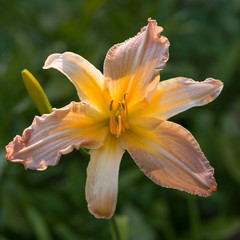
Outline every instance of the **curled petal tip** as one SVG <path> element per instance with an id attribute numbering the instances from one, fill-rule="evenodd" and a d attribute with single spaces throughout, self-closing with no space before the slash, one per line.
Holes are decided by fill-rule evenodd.
<path id="1" fill-rule="evenodd" d="M 217 80 L 212 78 L 208 78 L 203 82 L 209 84 L 212 88 L 211 92 L 209 92 L 209 96 L 204 99 L 208 102 L 209 102 L 213 101 L 216 97 L 217 98 L 219 94 L 220 94 L 222 90 L 224 85 L 222 84 L 224 83 L 219 80 Z"/>
<path id="2" fill-rule="evenodd" d="M 207 83 L 211 83 L 209 84 L 215 85 L 219 92 L 219 94 L 222 90 L 224 85 L 222 81 L 211 78 L 208 78 L 204 81 Z"/>
<path id="3" fill-rule="evenodd" d="M 153 19 L 150 17 L 148 19 L 148 23 L 152 24 L 157 25 L 157 21 Z"/>
<path id="4" fill-rule="evenodd" d="M 59 57 L 60 58 L 61 58 L 61 54 L 57 53 L 49 55 L 44 64 L 43 69 L 48 69 L 52 67 L 52 65 L 53 61 Z"/>
<path id="5" fill-rule="evenodd" d="M 214 178 L 213 177 L 214 181 L 213 183 L 212 181 L 213 186 L 212 187 L 208 189 L 208 191 L 201 194 L 196 193 L 196 195 L 198 195 L 202 197 L 207 197 L 211 196 L 215 191 L 216 193 L 217 187 L 217 183 L 216 183 Z"/>
<path id="6" fill-rule="evenodd" d="M 206 82 L 210 82 L 208 83 L 214 84 L 220 86 L 224 87 L 223 86 L 223 82 L 219 80 L 212 78 L 208 78 L 204 81 Z"/>
<path id="7" fill-rule="evenodd" d="M 216 181 L 214 185 L 209 191 L 209 196 L 213 194 L 212 193 L 216 192 L 217 188 L 217 184 Z"/>
<path id="8" fill-rule="evenodd" d="M 158 24 L 156 20 L 149 18 L 148 19 L 148 26 L 153 27 L 157 29 L 157 35 L 160 39 L 161 35 L 161 34 L 163 30 L 164 29 L 160 26 L 158 26 Z"/>

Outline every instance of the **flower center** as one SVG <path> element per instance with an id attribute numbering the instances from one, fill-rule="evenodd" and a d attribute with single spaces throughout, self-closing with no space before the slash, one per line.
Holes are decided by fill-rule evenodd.
<path id="1" fill-rule="evenodd" d="M 110 113 L 109 126 L 110 132 L 118 137 L 128 129 L 129 129 L 129 121 L 127 103 L 127 92 L 126 94 L 125 92 L 124 97 L 122 102 L 118 101 L 118 102 L 113 100 L 111 101 L 109 109 L 110 109 Z"/>

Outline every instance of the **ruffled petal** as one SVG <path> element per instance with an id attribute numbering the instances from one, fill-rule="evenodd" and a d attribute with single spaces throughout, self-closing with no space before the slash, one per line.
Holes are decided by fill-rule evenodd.
<path id="1" fill-rule="evenodd" d="M 108 108 L 106 104 L 107 93 L 103 93 L 104 78 L 101 72 L 85 59 L 78 55 L 70 52 L 66 52 L 62 54 L 53 54 L 48 57 L 43 68 L 45 69 L 54 68 L 58 70 L 68 77 L 71 82 L 73 83 L 77 90 L 78 95 L 82 102 L 87 103 L 101 111 Z M 107 100 L 108 105 L 109 100 Z"/>
<path id="2" fill-rule="evenodd" d="M 127 150 L 140 168 L 153 182 L 164 187 L 173 188 L 188 192 L 192 194 L 197 194 L 205 197 L 210 195 L 217 189 L 217 185 L 213 176 L 214 170 L 209 164 L 209 163 L 202 152 L 197 142 L 191 134 L 191 133 L 179 125 L 168 121 L 161 121 L 157 119 L 146 119 L 138 122 L 126 134 L 121 137 L 121 143 L 123 148 Z"/>
<path id="3" fill-rule="evenodd" d="M 92 149 L 102 146 L 108 132 L 108 122 L 95 110 L 88 105 L 79 103 L 72 102 L 71 104 L 61 109 L 54 109 L 53 113 L 44 115 L 41 117 L 35 117 L 31 126 L 24 131 L 22 137 L 16 136 L 13 141 L 9 143 L 6 147 L 7 154 L 6 155 L 7 160 L 24 164 L 25 168 L 40 170 L 44 170 L 49 166 L 55 166 L 59 161 L 61 155 L 69 153 L 75 148 L 77 149 L 81 146 Z"/>
<path id="4" fill-rule="evenodd" d="M 143 110 L 139 108 L 136 115 L 141 116 L 156 116 L 164 120 L 168 119 L 173 116 L 190 108 L 196 106 L 201 106 L 206 104 L 214 100 L 220 93 L 223 87 L 223 83 L 221 81 L 209 78 L 202 82 L 198 82 L 187 78 L 179 77 L 160 82 L 157 90 L 147 107 Z"/>
<path id="5" fill-rule="evenodd" d="M 157 22 L 154 20 L 148 19 L 149 24 L 140 31 L 136 36 L 120 44 L 118 44 L 112 47 L 107 54 L 104 64 L 104 74 L 106 81 L 106 83 L 111 93 L 112 99 L 121 101 L 125 93 L 128 93 L 128 97 L 129 105 L 133 104 L 144 98 L 150 99 L 155 90 L 160 78 L 159 71 L 163 69 L 168 58 L 168 51 L 169 43 L 166 37 L 160 35 L 163 30 L 161 27 L 157 26 Z"/>
<path id="6" fill-rule="evenodd" d="M 116 205 L 117 200 L 118 186 L 118 179 L 119 167 L 122 156 L 124 151 L 120 145 L 118 140 L 114 135 L 109 134 L 103 147 L 95 150 L 90 150 L 91 158 L 87 170 L 86 195 L 89 210 L 95 217 L 100 218 L 111 218 L 114 213 Z"/>

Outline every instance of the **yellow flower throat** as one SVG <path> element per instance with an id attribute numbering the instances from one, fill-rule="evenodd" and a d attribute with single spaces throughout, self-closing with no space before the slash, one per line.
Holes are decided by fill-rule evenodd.
<path id="1" fill-rule="evenodd" d="M 127 92 L 126 94 L 125 92 L 124 97 L 122 102 L 119 101 L 117 102 L 113 100 L 111 101 L 109 109 L 110 109 L 110 113 L 109 126 L 110 132 L 118 137 L 128 129 L 130 128 L 129 123 L 128 110 L 126 96 L 127 98 Z"/>

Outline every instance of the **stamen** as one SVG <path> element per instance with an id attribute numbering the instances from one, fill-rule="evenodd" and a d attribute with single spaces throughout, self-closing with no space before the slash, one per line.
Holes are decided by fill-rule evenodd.
<path id="1" fill-rule="evenodd" d="M 122 131 L 122 129 L 124 125 L 122 123 L 122 113 L 125 111 L 122 111 L 122 104 L 120 101 L 118 104 L 118 126 L 117 124 L 118 128 L 117 133 L 117 137 L 119 137 Z"/>
<path id="2" fill-rule="evenodd" d="M 122 104 L 122 110 L 123 108 L 122 115 L 122 122 L 123 120 L 122 128 L 123 134 L 125 131 L 125 112 L 124 114 L 125 110 L 125 107 L 123 102 Z"/>
<path id="3" fill-rule="evenodd" d="M 110 111 L 112 111 L 112 107 L 114 100 L 112 100 L 110 104 Z"/>
<path id="4" fill-rule="evenodd" d="M 114 112 L 112 117 L 113 119 L 113 134 L 115 134 L 116 136 L 117 130 L 117 124 L 115 116 Z"/>
<path id="5" fill-rule="evenodd" d="M 125 125 L 128 130 L 130 126 L 129 121 L 128 110 L 127 106 L 127 102 L 126 98 L 128 93 L 125 93 L 124 96 L 124 100 L 126 112 L 126 125 Z"/>
<path id="6" fill-rule="evenodd" d="M 121 133 L 122 127 L 122 122 L 121 115 L 118 115 L 118 128 L 117 137 L 119 137 Z"/>
<path id="7" fill-rule="evenodd" d="M 112 111 L 110 114 L 110 119 L 109 124 L 110 132 L 113 134 L 115 134 L 115 126 L 114 122 L 115 124 L 114 114 Z"/>
<path id="8" fill-rule="evenodd" d="M 113 129 L 113 125 L 112 112 L 110 112 L 109 126 L 109 129 L 112 134 L 114 134 Z"/>
<path id="9" fill-rule="evenodd" d="M 112 100 L 109 107 L 110 112 L 109 123 L 109 129 L 111 133 L 117 137 L 118 137 L 122 134 L 120 133 L 125 133 L 126 129 L 129 129 L 129 121 L 127 105 L 127 98 L 126 100 L 127 92 L 124 96 L 123 100 L 118 102 L 118 104 Z"/>

